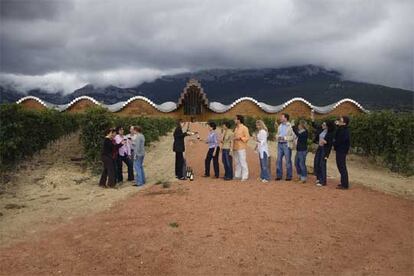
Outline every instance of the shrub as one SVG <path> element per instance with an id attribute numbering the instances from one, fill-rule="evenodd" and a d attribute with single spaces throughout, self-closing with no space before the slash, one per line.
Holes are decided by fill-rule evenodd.
<path id="1" fill-rule="evenodd" d="M 11 168 L 26 156 L 31 156 L 36 152 L 44 148 L 51 142 L 56 140 L 62 136 L 68 134 L 77 130 L 79 126 L 79 116 L 63 113 L 53 110 L 48 110 L 37 111 L 27 110 L 16 104 L 4 104 L 0 106 L 0 116 L 1 120 L 0 129 L 0 170 L 3 171 Z"/>
<path id="2" fill-rule="evenodd" d="M 414 113 L 396 113 L 388 111 L 374 112 L 357 116 L 351 118 L 350 127 L 352 145 L 358 153 L 366 156 L 371 157 L 385 165 L 393 171 L 397 172 L 401 172 L 408 175 L 414 174 Z"/>

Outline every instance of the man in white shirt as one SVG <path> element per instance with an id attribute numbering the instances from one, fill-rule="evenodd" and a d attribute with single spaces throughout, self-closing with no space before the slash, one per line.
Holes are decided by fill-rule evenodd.
<path id="1" fill-rule="evenodd" d="M 286 169 L 287 174 L 286 181 L 290 181 L 292 178 L 292 166 L 291 155 L 294 142 L 294 133 L 290 123 L 289 122 L 289 114 L 283 113 L 280 117 L 281 124 L 278 127 L 276 137 L 277 147 L 278 151 L 277 156 L 277 174 L 276 181 L 281 180 L 283 175 L 283 170 L 282 166 L 283 162 L 283 157 L 285 157 Z"/>

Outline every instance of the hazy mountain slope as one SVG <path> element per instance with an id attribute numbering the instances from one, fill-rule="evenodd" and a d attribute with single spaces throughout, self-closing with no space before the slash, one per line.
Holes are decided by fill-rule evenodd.
<path id="1" fill-rule="evenodd" d="M 294 97 L 302 97 L 316 105 L 324 105 L 332 103 L 344 98 L 351 98 L 359 102 L 369 109 L 387 109 L 408 110 L 412 109 L 414 97 L 413 91 L 387 87 L 379 85 L 343 80 L 340 73 L 312 65 L 300 66 L 276 69 L 225 69 L 205 70 L 193 73 L 186 73 L 161 77 L 151 82 L 146 82 L 132 88 L 122 88 L 111 86 L 102 88 L 91 85 L 86 86 L 76 90 L 71 94 L 65 95 L 58 93 L 51 94 L 41 90 L 30 90 L 27 94 L 36 96 L 50 102 L 58 104 L 66 103 L 79 96 L 86 95 L 108 104 L 126 100 L 135 95 L 143 95 L 158 103 L 169 101 L 176 101 L 189 78 L 195 78 L 200 81 L 210 101 L 218 101 L 227 104 L 242 96 L 249 96 L 272 105 L 280 104 Z M 10 102 L 19 99 L 23 94 L 0 86 L 1 102 Z"/>

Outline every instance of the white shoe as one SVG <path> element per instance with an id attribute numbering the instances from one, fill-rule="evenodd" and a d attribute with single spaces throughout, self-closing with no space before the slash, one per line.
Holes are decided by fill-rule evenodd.
<path id="1" fill-rule="evenodd" d="M 244 182 L 248 180 L 249 179 L 241 179 L 242 182 Z"/>
<path id="2" fill-rule="evenodd" d="M 316 180 L 315 184 L 319 184 L 321 182 L 318 180 Z"/>
<path id="3" fill-rule="evenodd" d="M 261 182 L 264 183 L 268 183 L 269 181 L 265 179 L 262 179 Z"/>
<path id="4" fill-rule="evenodd" d="M 316 186 L 321 187 L 323 187 L 323 185 L 318 182 L 316 185 Z"/>

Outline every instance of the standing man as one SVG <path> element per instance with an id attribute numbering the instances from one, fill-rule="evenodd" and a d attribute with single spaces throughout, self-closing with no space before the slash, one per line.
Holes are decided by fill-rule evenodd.
<path id="1" fill-rule="evenodd" d="M 174 137 L 173 150 L 176 154 L 175 159 L 175 173 L 176 177 L 180 180 L 186 180 L 186 178 L 183 171 L 184 171 L 184 159 L 185 145 L 184 138 L 190 134 L 187 131 L 183 133 L 182 127 L 182 123 L 181 119 L 178 119 L 176 123 L 176 127 L 173 135 Z"/>
<path id="2" fill-rule="evenodd" d="M 234 139 L 233 148 L 235 163 L 235 179 L 241 179 L 241 181 L 247 181 L 249 174 L 248 167 L 246 159 L 246 153 L 247 143 L 250 137 L 248 128 L 244 124 L 244 117 L 241 115 L 236 115 L 235 122 L 236 126 L 234 132 Z"/>
<path id="3" fill-rule="evenodd" d="M 280 121 L 281 123 L 278 127 L 276 138 L 278 151 L 277 156 L 277 174 L 276 181 L 281 180 L 283 175 L 283 169 L 282 165 L 283 161 L 283 157 L 285 157 L 287 175 L 286 177 L 286 181 L 290 181 L 292 178 L 292 164 L 291 157 L 292 149 L 294 145 L 294 133 L 291 125 L 289 122 L 289 115 L 286 113 L 282 113 L 280 117 Z"/>
<path id="4" fill-rule="evenodd" d="M 133 150 L 134 156 L 133 155 L 134 163 L 134 167 L 136 174 L 136 186 L 141 186 L 145 184 L 145 175 L 143 166 L 143 162 L 145 154 L 145 138 L 143 134 L 142 135 L 142 130 L 140 126 L 135 126 L 134 128 L 133 126 L 134 133 L 136 136 L 134 140 L 134 146 Z"/>
<path id="5" fill-rule="evenodd" d="M 345 116 L 341 116 L 340 120 L 334 121 L 338 127 L 336 133 L 334 141 L 334 148 L 336 152 L 336 161 L 337 167 L 341 175 L 341 181 L 337 188 L 340 189 L 348 189 L 349 185 L 347 168 L 346 163 L 346 157 L 349 151 L 350 147 L 350 135 L 348 127 L 349 123 L 349 117 Z"/>

